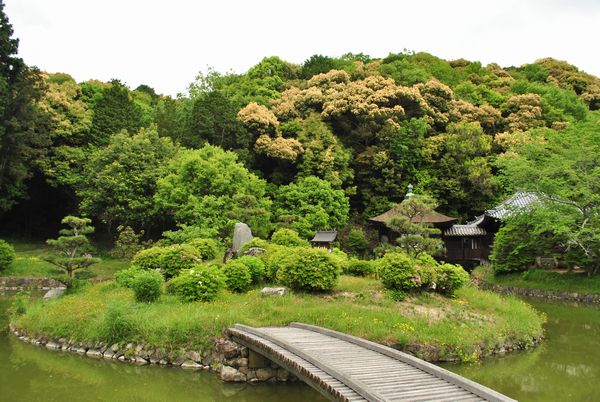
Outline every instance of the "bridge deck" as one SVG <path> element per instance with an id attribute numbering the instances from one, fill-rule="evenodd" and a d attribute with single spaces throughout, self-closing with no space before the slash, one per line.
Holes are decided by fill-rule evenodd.
<path id="1" fill-rule="evenodd" d="M 235 340 L 284 367 L 331 400 L 346 401 L 514 401 L 504 395 L 429 363 L 391 348 L 335 331 L 299 323 L 293 323 L 288 327 L 276 327 L 254 328 L 238 324 L 228 330 Z"/>

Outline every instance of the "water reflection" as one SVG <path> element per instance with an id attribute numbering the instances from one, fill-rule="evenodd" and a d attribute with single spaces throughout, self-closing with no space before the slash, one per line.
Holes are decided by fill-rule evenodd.
<path id="1" fill-rule="evenodd" d="M 531 351 L 514 353 L 502 358 L 494 358 L 475 365 L 445 365 L 446 368 L 479 382 L 521 401 L 600 401 L 600 350 L 597 345 L 600 334 L 600 309 L 596 307 L 570 304 L 544 303 L 529 301 L 539 310 L 547 314 L 548 321 L 545 327 L 546 339 L 539 347 Z"/>
<path id="2" fill-rule="evenodd" d="M 188 372 L 180 369 L 150 366 L 139 367 L 126 364 L 93 359 L 68 353 L 48 350 L 23 343 L 8 334 L 6 311 L 8 300 L 0 298 L 0 401 L 14 402 L 47 401 L 114 401 L 118 402 L 151 401 L 161 402 L 166 401 L 238 401 L 243 402 L 276 401 L 296 402 L 305 401 L 325 401 L 318 393 L 302 383 L 286 384 L 263 384 L 257 385 L 223 384 L 213 373 L 201 372 Z"/>

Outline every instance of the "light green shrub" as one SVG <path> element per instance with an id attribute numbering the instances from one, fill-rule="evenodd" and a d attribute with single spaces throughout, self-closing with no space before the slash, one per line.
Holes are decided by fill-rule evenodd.
<path id="1" fill-rule="evenodd" d="M 283 284 L 293 289 L 313 291 L 323 291 L 332 289 L 336 283 L 341 271 L 338 260 L 334 257 L 327 250 L 307 247 L 299 247 L 293 249 L 293 253 L 288 252 L 286 257 L 280 260 L 276 278 Z"/>
<path id="2" fill-rule="evenodd" d="M 441 293 L 448 295 L 452 295 L 461 287 L 469 281 L 470 277 L 468 273 L 459 265 L 445 263 L 438 266 L 437 269 L 437 275 L 436 290 Z"/>
<path id="3" fill-rule="evenodd" d="M 145 271 L 135 266 L 131 266 L 130 268 L 118 271 L 114 275 L 115 281 L 121 286 L 127 288 L 131 288 L 133 279 L 140 273 Z"/>
<path id="4" fill-rule="evenodd" d="M 250 272 L 252 279 L 252 283 L 259 283 L 263 280 L 265 273 L 265 265 L 263 261 L 257 257 L 247 256 L 243 256 L 236 259 L 236 261 L 240 262 L 247 266 Z"/>
<path id="5" fill-rule="evenodd" d="M 7 270 L 11 266 L 15 259 L 15 253 L 14 248 L 10 244 L 5 241 L 0 239 L 0 272 Z"/>
<path id="6" fill-rule="evenodd" d="M 422 287 L 422 281 L 418 271 L 415 261 L 406 254 L 397 252 L 390 252 L 380 259 L 376 260 L 377 272 L 383 283 L 386 288 L 405 291 L 413 290 Z"/>
<path id="7" fill-rule="evenodd" d="M 165 247 L 160 261 L 161 263 L 161 272 L 166 279 L 169 279 L 178 275 L 183 270 L 191 268 L 202 260 L 199 253 L 193 246 L 186 244 L 174 245 Z"/>
<path id="8" fill-rule="evenodd" d="M 247 291 L 252 283 L 252 277 L 249 268 L 243 263 L 236 260 L 231 260 L 222 267 L 225 277 L 225 281 L 228 289 L 232 291 L 241 293 Z"/>
<path id="9" fill-rule="evenodd" d="M 342 272 L 346 272 L 348 269 L 350 260 L 347 254 L 343 251 L 337 248 L 333 248 L 333 249 L 330 254 L 333 258 L 337 260 L 338 265 Z"/>
<path id="10" fill-rule="evenodd" d="M 182 271 L 179 276 L 172 279 L 167 283 L 167 291 L 178 296 L 183 300 L 189 302 L 198 300 L 206 302 L 214 300 L 218 295 L 219 291 L 225 287 L 225 278 L 219 266 L 215 265 L 196 265 L 190 269 Z"/>
<path id="11" fill-rule="evenodd" d="M 133 256 L 132 261 L 132 267 L 136 267 L 140 269 L 147 270 L 160 270 L 162 267 L 162 258 L 165 248 L 156 246 L 146 249 L 142 250 Z"/>
<path id="12" fill-rule="evenodd" d="M 192 240 L 186 243 L 188 244 L 196 249 L 200 256 L 202 260 L 206 261 L 207 260 L 211 260 L 217 257 L 218 250 L 218 246 L 216 241 L 212 239 L 204 238 L 198 238 Z"/>
<path id="13" fill-rule="evenodd" d="M 374 267 L 373 261 L 366 260 L 362 260 L 351 258 L 348 262 L 347 268 L 344 273 L 354 276 L 368 276 L 374 273 Z"/>
<path id="14" fill-rule="evenodd" d="M 271 237 L 271 242 L 278 245 L 292 247 L 303 247 L 311 245 L 306 239 L 301 238 L 297 232 L 291 229 L 281 228 L 274 232 Z"/>
<path id="15" fill-rule="evenodd" d="M 162 292 L 162 286 L 164 283 L 164 278 L 158 271 L 141 271 L 131 279 L 130 285 L 133 290 L 136 301 L 146 303 L 151 303 L 159 299 Z"/>

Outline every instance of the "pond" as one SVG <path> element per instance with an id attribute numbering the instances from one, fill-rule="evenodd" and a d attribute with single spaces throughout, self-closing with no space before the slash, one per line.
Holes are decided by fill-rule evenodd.
<path id="1" fill-rule="evenodd" d="M 323 397 L 311 388 L 301 382 L 291 383 L 243 385 L 222 383 L 214 373 L 206 372 L 191 372 L 176 368 L 149 366 L 135 366 L 127 364 L 94 359 L 69 353 L 53 351 L 23 343 L 8 333 L 8 323 L 7 310 L 10 304 L 9 297 L 0 295 L 0 401 L 20 402 L 43 401 L 109 401 L 113 402 L 156 401 L 175 401 L 179 402 L 192 401 L 235 401 L 246 402 L 279 401 L 293 402 L 308 401 L 326 401 Z"/>
<path id="2" fill-rule="evenodd" d="M 520 401 L 600 401 L 600 308 L 596 307 L 562 303 L 550 303 L 528 300 L 534 307 L 548 316 L 548 321 L 545 327 L 545 339 L 540 346 L 530 351 L 513 353 L 500 358 L 493 358 L 485 360 L 481 363 L 470 365 L 444 365 L 445 368 L 489 387 Z"/>
<path id="3" fill-rule="evenodd" d="M 226 384 L 220 381 L 214 373 L 185 371 L 180 369 L 151 366 L 137 366 L 88 358 L 68 353 L 56 352 L 22 343 L 7 333 L 9 299 L 0 295 L 0 401 L 150 401 L 276 401 L 325 401 L 318 393 L 302 383 L 244 385 Z M 547 314 L 546 339 L 537 349 L 520 352 L 470 365 L 444 365 L 444 367 L 521 401 L 600 401 L 600 351 L 598 340 L 600 336 L 600 308 L 529 301 L 539 310 Z"/>

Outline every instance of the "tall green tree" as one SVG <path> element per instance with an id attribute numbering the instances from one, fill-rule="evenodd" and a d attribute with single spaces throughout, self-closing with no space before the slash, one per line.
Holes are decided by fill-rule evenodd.
<path id="1" fill-rule="evenodd" d="M 129 89 L 118 80 L 115 79 L 110 82 L 110 86 L 106 87 L 102 92 L 102 96 L 92 105 L 93 111 L 93 117 L 91 131 L 91 142 L 95 145 L 106 145 L 109 141 L 110 136 L 122 130 L 126 130 L 131 133 L 135 132 L 143 125 L 141 108 L 135 103 Z"/>
<path id="2" fill-rule="evenodd" d="M 238 161 L 235 153 L 210 145 L 206 145 L 198 150 L 182 150 L 169 164 L 166 176 L 158 181 L 158 189 L 155 199 L 159 206 L 174 218 L 178 224 L 195 226 L 212 231 L 214 235 L 227 236 L 237 221 L 245 220 L 255 234 L 266 237 L 270 230 L 271 201 L 266 197 L 266 183 L 250 172 Z"/>
<path id="3" fill-rule="evenodd" d="M 166 174 L 166 168 L 170 159 L 175 155 L 176 149 L 170 139 L 159 137 L 155 126 L 148 128 L 143 128 L 133 135 L 123 131 L 111 137 L 106 147 L 94 149 L 87 157 L 82 183 L 78 189 L 78 194 L 81 199 L 80 208 L 86 215 L 97 218 L 108 225 L 109 231 L 119 225 L 124 225 L 139 229 L 145 228 L 147 232 L 161 222 L 154 198 L 157 188 L 157 181 Z"/>
<path id="4" fill-rule="evenodd" d="M 343 190 L 334 189 L 329 182 L 315 177 L 306 177 L 295 183 L 280 187 L 275 199 L 275 215 L 282 224 L 287 224 L 305 238 L 312 237 L 318 229 L 340 229 L 348 223 L 349 201 Z"/>
<path id="5" fill-rule="evenodd" d="M 509 154 L 499 161 L 502 170 L 512 187 L 537 192 L 542 204 L 537 207 L 546 210 L 545 218 L 534 220 L 537 232 L 552 233 L 566 251 L 575 251 L 579 258 L 572 263 L 584 267 L 591 276 L 600 272 L 600 128 L 597 112 L 588 121 L 570 125 L 563 131 L 545 129 L 534 132 L 538 137 L 538 141 L 532 141 L 519 147 L 517 156 Z"/>
<path id="6" fill-rule="evenodd" d="M 43 85 L 39 72 L 27 66 L 21 58 L 17 57 L 18 45 L 18 39 L 13 38 L 13 29 L 4 11 L 4 4 L 0 2 L 0 213 L 7 211 L 21 198 L 25 195 L 25 181 L 33 175 L 33 160 L 43 155 L 45 148 L 49 142 L 46 116 L 38 107 L 36 103 L 41 97 Z"/>

